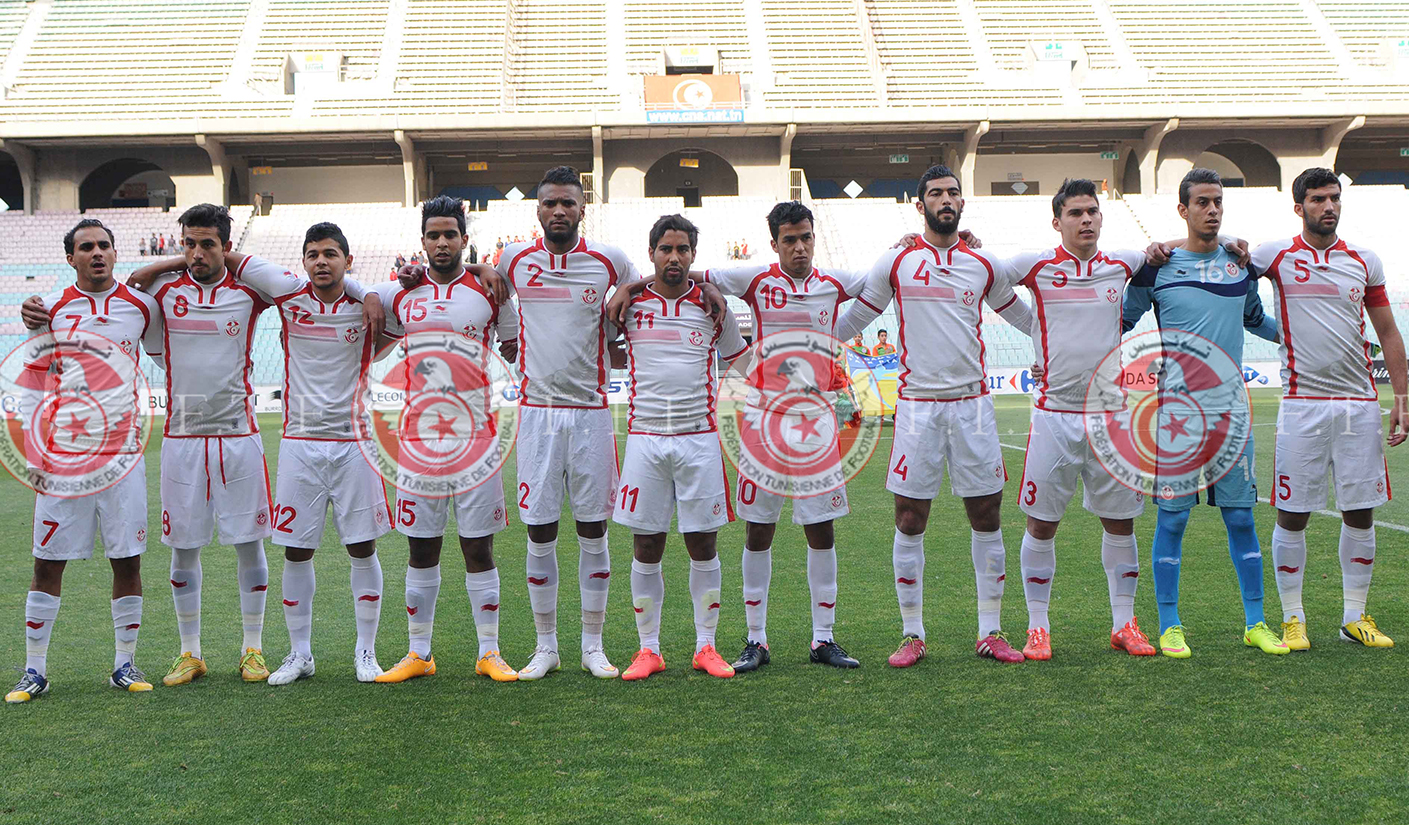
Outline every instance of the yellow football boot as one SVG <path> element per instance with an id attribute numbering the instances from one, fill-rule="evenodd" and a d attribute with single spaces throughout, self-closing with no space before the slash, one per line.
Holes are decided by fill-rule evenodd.
<path id="1" fill-rule="evenodd" d="M 1380 632 L 1373 618 L 1367 614 L 1362 614 L 1359 620 L 1346 624 L 1341 628 L 1340 637 L 1343 641 L 1355 642 L 1367 647 L 1382 648 L 1391 648 L 1395 645 L 1392 639 Z"/>
<path id="2" fill-rule="evenodd" d="M 1283 641 L 1291 651 L 1305 651 L 1311 648 L 1306 627 L 1299 617 L 1293 616 L 1290 621 L 1282 623 L 1283 635 Z"/>
<path id="3" fill-rule="evenodd" d="M 189 652 L 185 652 L 174 660 L 168 672 L 163 678 L 163 684 L 169 687 L 187 684 L 207 674 L 207 667 L 203 659 L 195 657 Z"/>
<path id="4" fill-rule="evenodd" d="M 498 651 L 494 650 L 487 653 L 479 659 L 476 665 L 476 674 L 488 677 L 497 682 L 513 682 L 518 680 L 518 673 L 507 664 Z"/>
<path id="5" fill-rule="evenodd" d="M 244 682 L 262 682 L 268 680 L 270 673 L 261 651 L 254 648 L 247 648 L 240 660 L 239 667 L 239 672 Z"/>
<path id="6" fill-rule="evenodd" d="M 409 652 L 398 664 L 391 669 L 376 677 L 374 681 L 380 683 L 399 683 L 414 678 L 436 674 L 436 667 L 433 656 L 428 659 L 422 659 L 416 652 Z"/>

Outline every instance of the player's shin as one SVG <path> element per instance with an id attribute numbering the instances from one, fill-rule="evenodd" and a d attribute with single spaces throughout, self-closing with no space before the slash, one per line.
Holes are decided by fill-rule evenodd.
<path id="1" fill-rule="evenodd" d="M 142 616 L 143 596 L 130 595 L 111 600 L 111 613 L 114 629 L 115 644 L 114 671 L 126 664 L 134 664 L 135 652 Z"/>
<path id="2" fill-rule="evenodd" d="M 982 531 L 972 530 L 971 535 L 971 552 L 977 587 L 978 637 L 982 638 L 1001 631 L 1001 603 L 1004 590 L 1005 570 L 1005 550 L 1000 531 Z"/>
<path id="3" fill-rule="evenodd" d="M 719 616 L 722 581 L 721 564 L 717 555 L 706 561 L 690 560 L 689 590 L 694 608 L 694 620 L 696 632 L 696 651 L 714 645 Z"/>
<path id="4" fill-rule="evenodd" d="M 409 650 L 424 659 L 430 658 L 435 608 L 441 583 L 440 567 L 437 563 L 434 567 L 422 568 L 408 567 L 405 582 L 405 601 L 408 619 Z"/>
<path id="5" fill-rule="evenodd" d="M 530 604 L 533 613 L 538 636 L 538 648 L 557 651 L 557 634 L 558 565 L 556 554 L 557 540 L 546 542 L 535 542 L 529 539 L 526 566 Z"/>
<path id="6" fill-rule="evenodd" d="M 1188 510 L 1172 510 L 1158 509 L 1157 514 L 1155 536 L 1152 553 L 1153 559 L 1152 563 L 1161 635 L 1170 627 L 1181 624 L 1178 611 L 1179 585 L 1182 555 L 1182 541 L 1190 514 Z"/>
<path id="7" fill-rule="evenodd" d="M 771 548 L 760 550 L 753 550 L 746 546 L 741 560 L 742 588 L 748 640 L 767 646 L 767 635 L 766 631 L 768 600 L 772 570 L 771 559 Z"/>
<path id="8" fill-rule="evenodd" d="M 644 563 L 633 559 L 632 565 L 631 582 L 633 605 L 641 648 L 660 654 L 659 636 L 661 612 L 664 593 L 664 584 L 660 563 Z"/>
<path id="9" fill-rule="evenodd" d="M 811 599 L 811 611 L 813 626 L 813 646 L 833 640 L 833 631 L 838 590 L 838 565 L 835 547 L 819 548 L 810 548 L 807 557 L 807 573 Z"/>
<path id="10" fill-rule="evenodd" d="M 203 573 L 200 556 L 200 548 L 186 549 L 173 548 L 170 577 L 181 652 L 186 653 L 197 659 L 203 658 L 201 648 L 201 594 Z"/>
<path id="11" fill-rule="evenodd" d="M 1025 530 L 1020 551 L 1020 563 L 1025 597 L 1029 615 L 1029 629 L 1050 629 L 1049 613 L 1050 595 L 1055 569 L 1055 539 L 1038 539 Z"/>
<path id="12" fill-rule="evenodd" d="M 1297 618 L 1305 625 L 1306 618 L 1303 602 L 1303 585 L 1307 553 L 1305 530 L 1291 530 L 1279 524 L 1274 527 L 1271 540 L 1276 582 L 1283 611 L 1283 622 L 1289 622 Z"/>
<path id="13" fill-rule="evenodd" d="M 383 585 L 383 572 L 375 550 L 370 556 L 363 558 L 352 557 L 350 578 L 357 632 L 356 650 L 360 652 L 374 650 L 379 623 Z"/>
<path id="14" fill-rule="evenodd" d="M 586 651 L 602 647 L 602 635 L 608 598 L 611 568 L 607 533 L 598 538 L 578 537 L 580 549 L 579 560 L 579 585 L 581 601 L 582 631 L 582 651 Z"/>
<path id="15" fill-rule="evenodd" d="M 1250 627 L 1265 620 L 1263 605 L 1263 570 L 1260 546 L 1254 527 L 1254 520 L 1251 508 L 1224 507 L 1221 511 L 1229 539 L 1229 552 L 1237 573 L 1245 614 L 1245 625 Z"/>
<path id="16" fill-rule="evenodd" d="M 1373 527 L 1362 529 L 1343 524 L 1339 542 L 1339 555 L 1342 569 L 1344 606 L 1342 624 L 1349 624 L 1359 620 L 1365 612 L 1376 554 L 1376 535 Z"/>
<path id="17" fill-rule="evenodd" d="M 1112 614 L 1112 632 L 1119 630 L 1134 618 L 1134 603 L 1139 580 L 1138 550 L 1134 534 L 1122 535 L 1103 532 L 1102 545 L 1102 561 L 1108 583 L 1108 591 Z"/>
<path id="18" fill-rule="evenodd" d="M 268 566 L 262 539 L 234 545 L 237 559 L 237 572 L 243 628 L 243 649 L 262 650 L 262 634 L 268 585 Z"/>
<path id="19" fill-rule="evenodd" d="M 28 591 L 25 607 L 26 649 L 26 670 L 33 670 L 41 676 L 47 676 L 47 655 L 54 623 L 60 608 L 60 597 L 40 591 Z"/>
<path id="20" fill-rule="evenodd" d="M 312 608 L 316 587 L 313 560 L 304 561 L 285 560 L 282 578 L 282 597 L 286 622 L 289 634 L 292 652 L 311 659 L 311 634 Z"/>
<path id="21" fill-rule="evenodd" d="M 478 657 L 482 658 L 488 653 L 499 649 L 498 639 L 500 598 L 500 579 L 497 567 L 486 571 L 466 574 L 465 583 L 471 606 L 479 644 Z"/>
<path id="22" fill-rule="evenodd" d="M 893 546 L 893 565 L 896 583 L 896 590 L 903 627 L 903 636 L 917 636 L 922 642 L 925 638 L 923 619 L 923 588 L 925 560 L 924 553 L 924 532 L 913 536 L 896 529 Z"/>

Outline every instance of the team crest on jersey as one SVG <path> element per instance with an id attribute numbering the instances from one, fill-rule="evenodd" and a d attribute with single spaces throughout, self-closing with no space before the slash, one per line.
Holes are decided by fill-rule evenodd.
<path id="1" fill-rule="evenodd" d="M 841 507 L 843 503 L 843 496 L 839 493 L 834 493 L 831 498 L 831 504 L 832 508 L 836 509 Z"/>
<path id="2" fill-rule="evenodd" d="M 354 401 L 353 419 L 365 428 L 370 417 L 370 432 L 358 441 L 365 457 L 381 476 L 405 493 L 438 499 L 466 492 L 494 478 L 508 456 L 517 430 L 517 405 L 503 392 L 515 382 L 508 365 L 490 348 L 458 331 L 444 329 L 412 333 L 388 348 L 391 353 L 363 376 Z"/>
<path id="3" fill-rule="evenodd" d="M 133 342 L 129 339 L 124 339 L 119 342 L 119 346 L 123 351 L 124 353 L 131 354 L 133 350 Z"/>
<path id="4" fill-rule="evenodd" d="M 1357 287 L 1352 287 L 1349 292 L 1349 300 L 1353 303 L 1359 303 L 1362 297 L 1361 290 Z"/>
<path id="5" fill-rule="evenodd" d="M 228 320 L 225 326 L 225 331 L 228 336 L 235 337 L 239 335 L 241 327 L 238 320 L 233 318 Z"/>
<path id="6" fill-rule="evenodd" d="M 142 542 L 146 540 L 146 531 L 145 527 L 141 527 L 143 528 L 139 528 L 136 534 L 136 539 L 138 542 Z"/>
<path id="7" fill-rule="evenodd" d="M 256 524 L 263 527 L 268 521 L 268 513 L 262 510 L 256 514 Z"/>
<path id="8" fill-rule="evenodd" d="M 467 339 L 473 340 L 478 333 L 478 327 L 474 324 L 466 324 L 461 330 L 462 336 Z"/>
<path id="9" fill-rule="evenodd" d="M 830 312 L 824 309 L 819 311 L 818 315 L 819 325 L 823 327 L 830 327 L 829 318 L 830 320 Z"/>
<path id="10" fill-rule="evenodd" d="M 703 335 L 700 331 L 696 330 L 695 331 L 691 331 L 688 337 L 691 344 L 695 346 L 702 346 L 705 340 Z"/>
<path id="11" fill-rule="evenodd" d="M 1225 264 L 1225 271 L 1230 276 L 1236 276 L 1240 268 L 1234 262 L 1229 262 Z"/>
<path id="12" fill-rule="evenodd" d="M 750 485 L 790 498 L 824 495 L 836 491 L 863 469 L 876 449 L 881 429 L 879 384 L 868 366 L 850 367 L 843 357 L 844 343 L 824 333 L 798 329 L 768 335 L 751 345 L 749 358 L 741 358 L 735 363 L 750 362 L 743 372 L 736 366 L 722 379 L 718 403 L 718 431 L 723 451 L 740 472 L 741 490 Z"/>
<path id="13" fill-rule="evenodd" d="M 140 406 L 148 397 L 148 386 L 130 348 L 88 330 L 74 329 L 62 336 L 44 335 L 29 339 L 12 350 L 0 363 L 0 396 L 25 400 L 16 410 L 5 405 L 3 434 L 0 438 L 0 461 L 11 474 L 35 491 L 59 498 L 79 498 L 103 491 L 122 480 L 140 462 L 150 435 L 151 419 Z"/>
<path id="14" fill-rule="evenodd" d="M 345 329 L 343 336 L 344 340 L 349 343 L 355 343 L 359 340 L 361 331 L 360 328 L 354 327 L 349 327 Z"/>
<path id="15" fill-rule="evenodd" d="M 1181 330 L 1161 329 L 1132 336 L 1100 361 L 1089 384 L 1083 410 L 1087 442 L 1104 469 L 1117 481 L 1140 495 L 1168 499 L 1199 493 L 1227 475 L 1242 460 L 1251 436 L 1251 408 L 1241 366 L 1210 340 Z"/>
<path id="16" fill-rule="evenodd" d="M 581 298 L 584 304 L 591 305 L 595 304 L 597 302 L 599 295 L 598 291 L 595 288 L 589 287 L 584 289 L 581 295 Z"/>
<path id="17" fill-rule="evenodd" d="M 1116 288 L 1112 287 L 1107 289 L 1106 296 L 1109 303 L 1118 303 L 1120 298 L 1120 292 Z"/>
<path id="18" fill-rule="evenodd" d="M 970 290 L 966 290 L 962 296 L 962 300 L 965 305 L 970 306 L 974 305 L 976 298 L 976 294 Z"/>
<path id="19" fill-rule="evenodd" d="M 718 502 L 714 502 L 712 509 L 712 514 L 716 516 L 720 514 L 722 510 L 722 505 Z"/>

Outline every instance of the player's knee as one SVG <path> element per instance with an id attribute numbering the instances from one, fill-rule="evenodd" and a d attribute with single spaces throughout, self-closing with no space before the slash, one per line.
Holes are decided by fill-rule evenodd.
<path id="1" fill-rule="evenodd" d="M 897 509 L 895 521 L 897 530 L 907 535 L 919 535 L 925 531 L 927 519 L 925 515 L 915 510 L 907 509 Z"/>
<path id="2" fill-rule="evenodd" d="M 304 562 L 311 561 L 314 555 L 315 550 L 311 548 L 303 548 L 287 547 L 284 552 L 285 560 L 293 562 Z"/>
<path id="3" fill-rule="evenodd" d="M 1278 526 L 1285 530 L 1296 532 L 1304 531 L 1308 525 L 1310 513 L 1299 513 L 1282 510 L 1278 510 L 1276 522 Z"/>
<path id="4" fill-rule="evenodd" d="M 1040 540 L 1049 540 L 1055 537 L 1059 524 L 1058 522 L 1045 521 L 1029 516 L 1027 519 L 1027 532 L 1034 538 Z"/>
<path id="5" fill-rule="evenodd" d="M 1374 509 L 1365 509 L 1344 511 L 1342 515 L 1344 525 L 1351 528 L 1364 530 L 1371 529 L 1374 525 Z M 1309 514 L 1304 514 L 1306 518 L 1309 518 Z M 1306 523 L 1303 522 L 1303 529 Z"/>
<path id="6" fill-rule="evenodd" d="M 61 583 L 66 561 L 35 559 L 32 589 L 44 592 L 55 593 Z"/>
<path id="7" fill-rule="evenodd" d="M 1251 508 L 1221 508 L 1222 517 L 1227 529 L 1232 530 L 1251 531 L 1255 525 Z"/>
<path id="8" fill-rule="evenodd" d="M 981 532 L 992 532 L 1001 529 L 1001 493 L 977 498 L 965 499 L 965 507 L 972 529 Z"/>
<path id="9" fill-rule="evenodd" d="M 1190 515 L 1190 510 L 1166 510 L 1160 509 L 1158 513 L 1156 524 L 1157 530 L 1171 532 L 1181 535 L 1185 532 Z"/>

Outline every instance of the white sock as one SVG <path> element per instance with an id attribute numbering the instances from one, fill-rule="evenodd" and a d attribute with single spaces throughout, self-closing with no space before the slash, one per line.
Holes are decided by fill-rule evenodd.
<path id="1" fill-rule="evenodd" d="M 313 563 L 311 559 L 307 561 L 285 561 L 282 577 L 282 594 L 286 624 L 289 633 L 292 652 L 311 659 L 311 634 L 312 606 L 316 585 Z"/>
<path id="2" fill-rule="evenodd" d="M 498 650 L 499 611 L 500 605 L 500 579 L 497 567 L 480 573 L 467 573 L 465 580 L 466 588 L 470 601 L 479 644 L 478 657 L 482 658 L 490 652 Z"/>
<path id="3" fill-rule="evenodd" d="M 201 643 L 201 593 L 203 573 L 200 558 L 200 548 L 188 549 L 173 549 L 170 576 L 174 607 L 180 639 L 181 651 L 198 659 L 202 658 Z"/>
<path id="4" fill-rule="evenodd" d="M 760 551 L 754 551 L 745 546 L 741 564 L 743 593 L 748 640 L 767 646 L 766 627 L 769 589 L 771 578 L 771 548 Z"/>
<path id="5" fill-rule="evenodd" d="M 28 591 L 25 609 L 26 641 L 26 669 L 32 669 L 42 676 L 47 676 L 47 651 L 49 647 L 52 630 L 60 607 L 60 598 L 41 591 Z"/>
<path id="6" fill-rule="evenodd" d="M 262 650 L 262 632 L 264 620 L 268 582 L 268 568 L 262 539 L 234 545 L 237 558 L 237 573 L 240 590 L 240 601 L 244 635 L 242 648 Z"/>
<path id="7" fill-rule="evenodd" d="M 833 640 L 833 631 L 838 588 L 837 578 L 838 568 L 835 546 L 826 548 L 810 548 L 807 557 L 807 574 L 811 598 L 811 609 L 814 645 Z"/>
<path id="8" fill-rule="evenodd" d="M 924 534 L 908 535 L 896 529 L 893 547 L 893 563 L 896 580 L 896 590 L 903 626 L 903 635 L 925 639 L 925 631 L 923 623 Z"/>
<path id="9" fill-rule="evenodd" d="M 1055 539 L 1038 539 L 1025 529 L 1020 550 L 1020 566 L 1025 597 L 1029 615 L 1029 630 L 1039 628 L 1050 630 L 1049 610 L 1051 589 L 1055 571 Z"/>
<path id="10" fill-rule="evenodd" d="M 633 604 L 641 647 L 660 654 L 659 640 L 661 612 L 664 594 L 664 584 L 660 563 L 648 564 L 632 559 L 631 585 Z"/>
<path id="11" fill-rule="evenodd" d="M 1365 612 L 1376 552 L 1376 537 L 1374 528 L 1365 529 L 1353 528 L 1343 523 L 1339 543 L 1339 552 L 1343 577 L 1343 625 L 1358 621 Z"/>
<path id="12" fill-rule="evenodd" d="M 708 645 L 714 645 L 719 616 L 722 581 L 721 565 L 717 555 L 708 561 L 697 561 L 692 559 L 690 563 L 689 590 L 694 608 L 694 617 L 696 633 L 696 652 Z"/>
<path id="13" fill-rule="evenodd" d="M 1303 587 L 1307 550 L 1304 530 L 1291 530 L 1275 524 L 1272 534 L 1272 553 L 1276 582 L 1283 611 L 1283 621 L 1288 622 L 1295 616 L 1305 623 L 1306 617 L 1303 602 Z"/>
<path id="14" fill-rule="evenodd" d="M 141 620 L 143 597 L 138 595 L 130 595 L 111 600 L 111 613 L 114 627 L 115 645 L 114 670 L 121 668 L 125 664 L 134 664 L 136 646 Z"/>
<path id="15" fill-rule="evenodd" d="M 371 556 L 364 558 L 351 558 L 350 584 L 353 597 L 357 632 L 356 652 L 374 650 L 379 623 L 383 585 L 383 574 L 377 553 L 373 552 Z"/>
<path id="16" fill-rule="evenodd" d="M 977 586 L 978 623 L 979 639 L 1001 630 L 1000 617 L 1005 575 L 1005 550 L 1000 531 L 985 532 L 971 531 L 971 551 Z"/>
<path id="17" fill-rule="evenodd" d="M 582 651 L 602 647 L 602 636 L 609 589 L 611 569 L 607 534 L 599 538 L 588 538 L 579 536 L 579 583 L 582 619 Z"/>
<path id="18" fill-rule="evenodd" d="M 558 565 L 556 555 L 557 539 L 549 542 L 539 543 L 529 540 L 526 566 L 530 601 L 538 636 L 538 646 L 557 651 L 557 634 Z"/>
<path id="19" fill-rule="evenodd" d="M 427 568 L 408 567 L 405 582 L 405 599 L 408 616 L 409 649 L 423 659 L 430 658 L 435 608 L 441 583 L 440 565 Z"/>
<path id="20" fill-rule="evenodd" d="M 1139 579 L 1138 550 L 1135 535 L 1118 535 L 1103 531 L 1102 546 L 1102 561 L 1108 581 L 1108 591 L 1112 613 L 1112 632 L 1118 630 L 1134 618 L 1134 602 Z"/>

